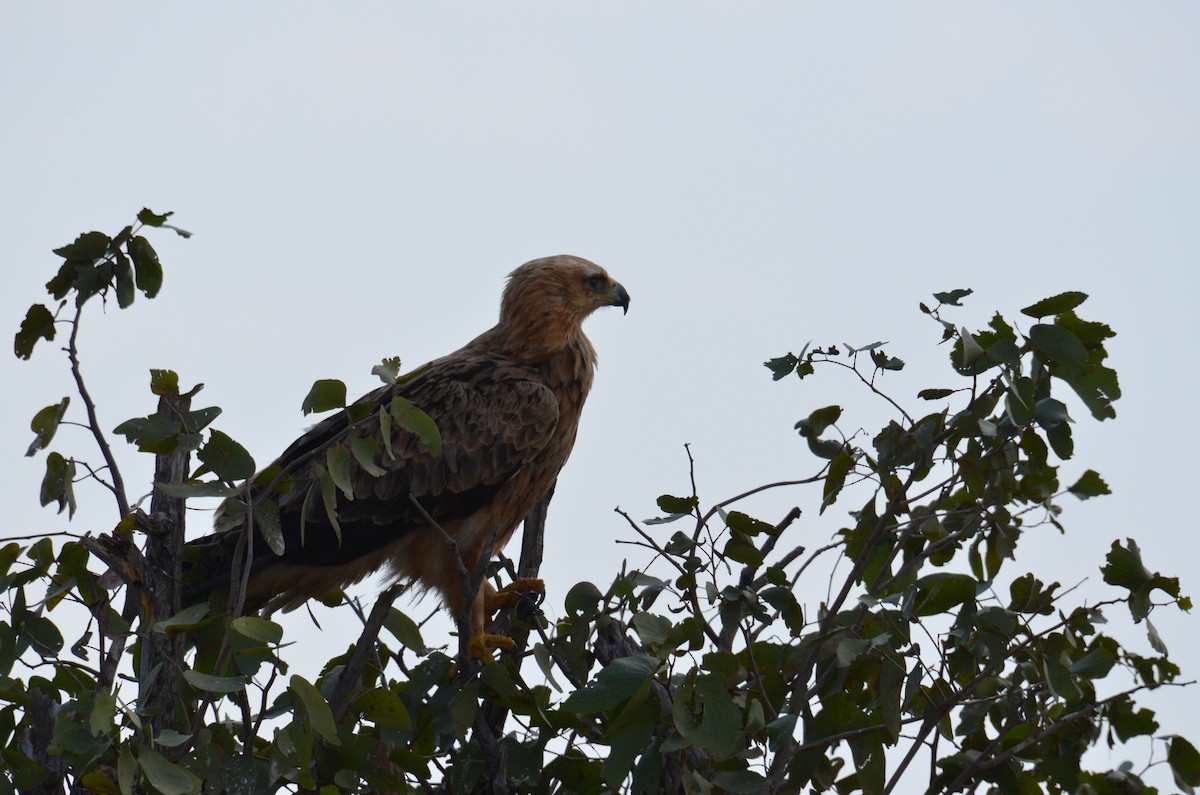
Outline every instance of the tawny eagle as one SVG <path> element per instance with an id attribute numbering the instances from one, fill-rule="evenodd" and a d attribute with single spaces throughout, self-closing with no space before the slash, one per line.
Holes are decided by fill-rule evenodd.
<path id="1" fill-rule="evenodd" d="M 630 295 L 597 264 L 565 254 L 531 261 L 513 271 L 504 290 L 498 323 L 458 350 L 418 369 L 416 376 L 373 391 L 360 400 L 371 412 L 351 427 L 347 410 L 323 420 L 295 441 L 274 463 L 289 473 L 294 487 L 282 494 L 260 491 L 249 496 L 275 502 L 284 543 L 282 554 L 274 554 L 261 533 L 254 533 L 251 571 L 246 585 L 244 610 L 288 610 L 353 583 L 384 567 L 395 577 L 438 592 L 456 618 L 464 606 L 464 582 L 447 537 L 452 538 L 463 566 L 470 572 L 505 545 L 521 521 L 548 494 L 573 447 L 583 405 L 592 384 L 597 353 L 581 328 L 584 320 L 600 306 L 618 306 L 628 311 Z M 351 458 L 352 499 L 336 494 L 338 534 L 307 483 L 317 479 L 330 445 L 344 444 L 350 431 L 374 440 L 373 467 Z M 192 542 L 192 555 L 211 576 L 188 591 L 193 600 L 230 579 L 230 563 L 241 532 L 232 530 Z M 420 436 L 397 427 L 381 428 L 380 416 L 398 395 L 431 416 L 440 432 L 441 449 L 435 453 Z M 492 587 L 484 582 L 471 605 L 471 632 L 482 636 Z"/>

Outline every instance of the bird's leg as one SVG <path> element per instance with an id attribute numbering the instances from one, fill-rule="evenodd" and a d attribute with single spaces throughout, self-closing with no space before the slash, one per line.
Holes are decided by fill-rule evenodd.
<path id="1" fill-rule="evenodd" d="M 485 625 L 492 614 L 501 609 L 516 607 L 524 599 L 535 594 L 539 596 L 544 593 L 545 585 L 541 579 L 533 578 L 519 578 L 498 591 L 488 582 L 482 583 L 476 598 L 472 613 L 473 634 L 471 642 L 472 653 L 479 658 L 490 659 L 492 650 L 498 648 L 509 650 L 513 648 L 515 642 L 506 635 L 490 634 L 485 632 Z"/>
<path id="2" fill-rule="evenodd" d="M 497 595 L 496 589 L 485 579 L 481 583 L 474 600 L 471 613 L 472 633 L 470 644 L 472 656 L 485 660 L 493 660 L 493 649 L 511 650 L 515 644 L 512 639 L 504 635 L 490 634 L 485 631 L 487 621 L 493 609 L 490 605 Z"/>
<path id="3" fill-rule="evenodd" d="M 545 589 L 544 581 L 538 578 L 518 578 L 498 591 L 492 588 L 492 593 L 487 597 L 486 608 L 489 613 L 493 613 L 500 609 L 515 607 L 524 597 L 532 595 L 543 596 Z"/>

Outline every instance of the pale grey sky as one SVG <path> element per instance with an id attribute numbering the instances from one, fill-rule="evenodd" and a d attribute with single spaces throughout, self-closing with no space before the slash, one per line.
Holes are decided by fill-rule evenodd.
<path id="1" fill-rule="evenodd" d="M 314 378 L 340 377 L 356 395 L 372 387 L 371 365 L 391 354 L 412 366 L 457 347 L 493 322 L 504 275 L 521 262 L 551 253 L 577 253 L 605 265 L 633 295 L 630 314 L 601 313 L 587 325 L 602 361 L 575 453 L 559 485 L 547 547 L 548 610 L 578 578 L 607 583 L 630 549 L 613 543 L 630 535 L 613 506 L 650 517 L 657 494 L 688 489 L 684 443 L 691 442 L 703 500 L 710 503 L 763 482 L 811 474 L 815 463 L 791 430 L 794 420 L 827 403 L 847 405 L 846 429 L 876 427 L 888 414 L 837 375 L 773 384 L 760 362 L 806 344 L 885 341 L 910 367 L 883 382 L 912 405 L 917 389 L 952 382 L 935 327 L 915 310 L 935 290 L 975 288 L 958 318 L 972 327 L 1067 288 L 1092 294 L 1080 312 L 1119 331 L 1110 348 L 1125 391 L 1115 423 L 1095 424 L 1077 404 L 1077 454 L 1062 479 L 1094 467 L 1114 488 L 1111 498 L 1064 505 L 1068 535 L 1030 538 L 1025 555 L 1042 577 L 1104 591 L 1097 570 L 1113 538 L 1137 536 L 1148 565 L 1182 577 L 1185 592 L 1198 592 L 1191 455 L 1200 441 L 1192 415 L 1198 379 L 1188 357 L 1200 239 L 1200 8 L 1184 3 L 935 4 L 685 3 L 326 4 L 308 3 L 111 4 L 6 2 L 0 9 L 0 216 L 9 275 L 0 310 L 12 332 L 56 266 L 50 251 L 84 229 L 119 230 L 142 206 L 171 211 L 196 237 L 153 236 L 167 269 L 162 296 L 129 312 L 89 313 L 82 360 L 107 428 L 151 408 L 146 369 L 170 366 L 226 411 L 217 423 L 266 464 L 308 423 L 298 406 Z M 43 345 L 30 363 L 0 357 L 5 422 L 0 425 L 8 529 L 55 530 L 66 520 L 36 506 L 42 462 L 23 459 L 31 414 L 71 391 L 62 361 Z M 1194 620 L 1156 613 L 1152 618 L 1190 675 L 1200 674 Z M 1190 731 L 1200 699 L 1193 690 L 1150 699 L 1167 730 Z M 81 488 L 76 529 L 107 530 L 115 518 L 106 495 Z M 794 530 L 823 544 L 844 514 L 806 518 Z M 776 494 L 746 507 L 775 521 L 802 496 Z M 54 448 L 87 451 L 86 440 L 64 428 Z M 146 483 L 146 462 L 126 455 L 131 481 Z M 314 657 L 347 640 L 323 640 Z M 1147 650 L 1141 628 L 1126 635 Z"/>

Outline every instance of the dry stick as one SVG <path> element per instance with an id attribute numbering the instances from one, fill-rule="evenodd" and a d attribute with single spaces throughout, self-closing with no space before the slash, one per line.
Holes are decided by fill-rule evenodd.
<path id="1" fill-rule="evenodd" d="M 83 304 L 77 306 L 66 351 L 70 364 L 70 369 L 88 416 L 88 426 L 110 471 L 112 479 L 112 491 L 117 502 L 120 515 L 123 518 L 130 513 L 130 507 L 126 497 L 123 479 L 110 447 L 100 427 L 95 405 L 86 387 L 82 376 L 78 354 L 77 340 Z"/>
<path id="2" fill-rule="evenodd" d="M 175 726 L 175 708 L 184 653 L 183 634 L 154 632 L 154 624 L 177 613 L 181 608 L 182 553 L 184 547 L 186 500 L 163 494 L 157 485 L 184 483 L 190 470 L 190 450 L 181 448 L 169 454 L 157 455 L 155 461 L 155 490 L 152 497 L 150 520 L 152 531 L 148 532 L 144 550 L 145 562 L 142 571 L 145 595 L 140 622 L 141 655 L 138 710 L 149 716 L 148 723 L 155 734 Z M 163 394 L 159 400 L 158 411 L 180 416 L 190 410 L 190 398 Z"/>
<path id="3" fill-rule="evenodd" d="M 531 579 L 538 575 L 543 556 L 545 524 L 549 504 L 553 496 L 554 485 L 549 492 L 524 520 L 521 555 L 516 573 L 518 578 Z M 509 715 L 509 709 L 495 702 L 485 702 L 481 711 L 489 729 L 493 736 L 500 736 Z M 496 620 L 497 629 L 507 635 L 511 630 L 511 617 L 515 607 L 505 610 Z M 511 653 L 518 657 L 524 652 L 528 637 L 526 633 L 515 646 Z"/>
<path id="4" fill-rule="evenodd" d="M 376 601 L 369 616 L 364 624 L 364 628 L 345 667 L 340 675 L 330 700 L 330 705 L 335 722 L 340 722 L 349 704 L 351 694 L 373 652 L 380 631 L 396 598 L 404 591 L 403 584 L 394 584 L 382 592 Z"/>

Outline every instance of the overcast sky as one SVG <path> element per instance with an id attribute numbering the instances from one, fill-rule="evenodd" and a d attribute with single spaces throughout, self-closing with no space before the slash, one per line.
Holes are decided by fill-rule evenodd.
<path id="1" fill-rule="evenodd" d="M 185 384 L 206 383 L 198 402 L 225 408 L 217 426 L 243 442 L 263 466 L 311 422 L 298 408 L 314 378 L 341 377 L 356 396 L 373 388 L 370 366 L 393 354 L 413 366 L 454 349 L 494 322 L 504 276 L 526 259 L 572 252 L 603 264 L 632 293 L 631 313 L 600 312 L 587 325 L 602 362 L 578 441 L 552 508 L 545 569 L 551 615 L 577 579 L 608 583 L 623 558 L 639 559 L 615 505 L 640 518 L 654 515 L 656 495 L 689 490 L 685 443 L 690 443 L 706 505 L 764 482 L 812 474 L 817 466 L 791 429 L 795 420 L 830 402 L 847 406 L 846 431 L 875 428 L 890 415 L 839 374 L 773 384 L 761 362 L 806 344 L 887 342 L 909 368 L 881 382 L 912 407 L 921 387 L 954 385 L 936 327 L 915 308 L 933 292 L 968 286 L 976 291 L 954 318 L 972 327 L 1068 288 L 1092 295 L 1079 312 L 1118 330 L 1110 349 L 1125 391 L 1115 422 L 1097 423 L 1075 402 L 1077 458 L 1063 466 L 1063 481 L 1093 467 L 1113 486 L 1113 497 L 1064 505 L 1068 536 L 1038 531 L 1020 562 L 1045 578 L 1104 592 L 1097 569 L 1113 539 L 1136 536 L 1150 568 L 1182 576 L 1185 593 L 1197 594 L 1194 453 L 1198 446 L 1192 334 L 1200 237 L 1200 7 L 1182 3 L 931 4 L 659 3 L 316 4 L 301 3 L 113 4 L 5 2 L 0 8 L 0 224 L 7 263 L 0 318 L 12 332 L 57 265 L 50 251 L 88 228 L 116 232 L 142 207 L 172 211 L 195 238 L 152 235 L 167 270 L 161 297 L 126 312 L 90 310 L 82 336 L 82 360 L 105 427 L 152 410 L 147 368 L 176 368 Z M 29 363 L 0 357 L 5 531 L 61 530 L 66 519 L 36 505 L 43 463 L 22 458 L 33 412 L 71 392 L 64 360 L 44 344 Z M 1191 678 L 1200 673 L 1194 620 L 1156 612 L 1152 618 Z M 1191 731 L 1200 698 L 1194 689 L 1151 699 L 1167 730 Z M 106 494 L 82 487 L 74 531 L 110 529 L 116 517 Z M 797 523 L 797 538 L 825 544 L 845 513 Z M 805 496 L 773 494 L 745 507 L 774 522 Z M 64 428 L 53 448 L 88 457 L 87 439 Z M 148 483 L 148 462 L 126 454 L 129 481 Z M 1150 650 L 1141 628 L 1124 631 L 1134 649 Z M 349 641 L 320 641 L 316 656 Z"/>

